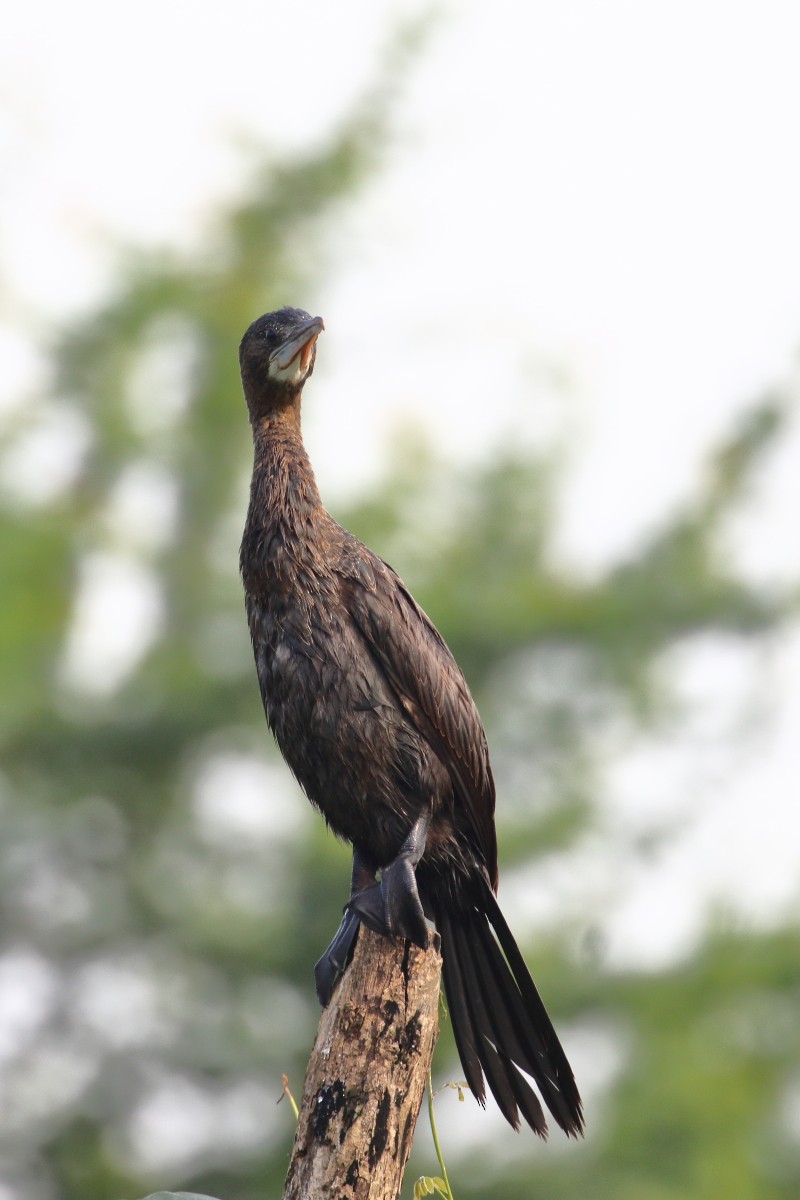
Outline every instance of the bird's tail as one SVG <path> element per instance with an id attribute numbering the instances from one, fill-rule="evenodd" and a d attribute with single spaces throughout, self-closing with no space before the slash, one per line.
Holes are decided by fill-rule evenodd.
<path id="1" fill-rule="evenodd" d="M 547 1127 L 541 1103 L 522 1072 L 533 1078 L 553 1118 L 568 1135 L 576 1136 L 583 1131 L 582 1105 L 570 1065 L 519 950 L 488 883 L 481 879 L 469 906 L 456 908 L 443 896 L 432 896 L 432 906 L 442 945 L 443 979 L 455 1040 L 467 1082 L 481 1106 L 485 1104 L 484 1077 L 502 1113 L 516 1130 L 520 1124 L 520 1114 L 536 1133 L 546 1138 Z"/>

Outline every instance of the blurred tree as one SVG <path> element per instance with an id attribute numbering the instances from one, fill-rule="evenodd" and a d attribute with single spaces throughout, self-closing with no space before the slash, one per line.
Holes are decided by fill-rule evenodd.
<path id="1" fill-rule="evenodd" d="M 258 168 L 246 201 L 221 215 L 204 263 L 136 259 L 107 307 L 72 327 L 54 350 L 52 386 L 17 415 L 3 435 L 0 621 L 0 802 L 2 1128 L 8 1139 L 0 1181 L 12 1200 L 128 1200 L 159 1187 L 184 1188 L 233 1200 L 279 1195 L 291 1140 L 291 1113 L 275 1106 L 284 1070 L 299 1087 L 317 1016 L 311 968 L 335 925 L 346 887 L 347 853 L 327 836 L 271 749 L 261 713 L 236 570 L 251 448 L 238 381 L 236 346 L 247 323 L 262 310 L 307 296 L 331 216 L 372 162 L 384 136 L 387 90 L 368 99 L 331 146 L 299 163 Z M 588 582 L 552 565 L 554 464 L 507 454 L 461 476 L 414 444 L 376 494 L 337 516 L 398 567 L 463 664 L 486 721 L 499 783 L 501 852 L 511 881 L 561 856 L 566 864 L 597 821 L 593 798 L 612 729 L 658 729 L 676 719 L 657 668 L 668 649 L 707 632 L 762 642 L 788 618 L 786 599 L 740 580 L 722 551 L 727 518 L 746 499 L 747 478 L 781 431 L 786 399 L 764 400 L 719 451 L 694 499 L 624 564 Z M 457 1196 L 613 1197 L 617 1200 L 748 1200 L 796 1196 L 800 1185 L 798 1138 L 797 931 L 714 933 L 692 961 L 648 974 L 614 972 L 581 946 L 597 924 L 588 884 L 584 909 L 541 933 L 530 961 L 561 1030 L 611 1046 L 621 1065 L 589 1098 L 589 1137 L 581 1146 L 548 1148 L 503 1133 L 483 1114 L 495 1146 L 447 1154 Z M 58 445 L 58 471 L 37 473 L 30 450 L 37 437 Z M 457 1068 L 445 1034 L 440 1072 Z M 418 1168 L 433 1170 L 423 1139 Z"/>

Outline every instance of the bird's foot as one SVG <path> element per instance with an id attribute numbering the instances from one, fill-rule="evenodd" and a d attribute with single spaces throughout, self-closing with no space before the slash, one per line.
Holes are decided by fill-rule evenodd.
<path id="1" fill-rule="evenodd" d="M 351 957 L 359 925 L 362 921 L 372 930 L 386 937 L 404 937 L 426 949 L 431 937 L 417 889 L 415 869 L 424 851 L 430 815 L 424 811 L 416 820 L 393 862 L 382 868 L 380 884 L 375 882 L 375 866 L 358 849 L 354 849 L 350 899 L 337 932 L 315 967 L 316 991 L 321 1004 L 326 1007 L 331 998 L 335 985 L 344 972 Z"/>
<path id="2" fill-rule="evenodd" d="M 328 946 L 316 964 L 314 972 L 317 996 L 321 1005 L 325 1008 L 330 1001 L 335 985 L 343 974 L 351 957 L 361 919 L 358 913 L 352 911 L 349 905 L 345 909 L 339 928 Z"/>
<path id="3" fill-rule="evenodd" d="M 389 937 L 405 937 L 424 949 L 429 944 L 429 931 L 418 892 L 413 864 L 405 857 L 401 857 L 381 870 L 381 882 L 364 889 L 351 898 L 346 910 L 353 912 L 370 928 L 376 932 Z"/>

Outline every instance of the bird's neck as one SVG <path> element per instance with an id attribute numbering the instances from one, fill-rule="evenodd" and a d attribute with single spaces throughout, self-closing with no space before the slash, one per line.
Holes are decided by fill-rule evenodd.
<path id="1" fill-rule="evenodd" d="M 298 403 L 259 416 L 253 423 L 254 463 L 249 505 L 242 549 L 243 571 L 246 558 L 251 568 L 256 567 L 260 576 L 280 575 L 313 552 L 311 530 L 325 515 L 313 471 L 302 441 L 298 397 Z"/>

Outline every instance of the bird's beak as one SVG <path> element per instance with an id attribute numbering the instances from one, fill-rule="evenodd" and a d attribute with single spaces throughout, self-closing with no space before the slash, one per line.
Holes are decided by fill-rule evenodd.
<path id="1" fill-rule="evenodd" d="M 295 329 L 290 338 L 272 352 L 270 356 L 270 363 L 274 363 L 280 371 L 285 371 L 299 354 L 302 355 L 299 366 L 302 373 L 306 370 L 315 343 L 317 338 L 324 328 L 322 317 L 316 316 L 308 319 Z"/>

